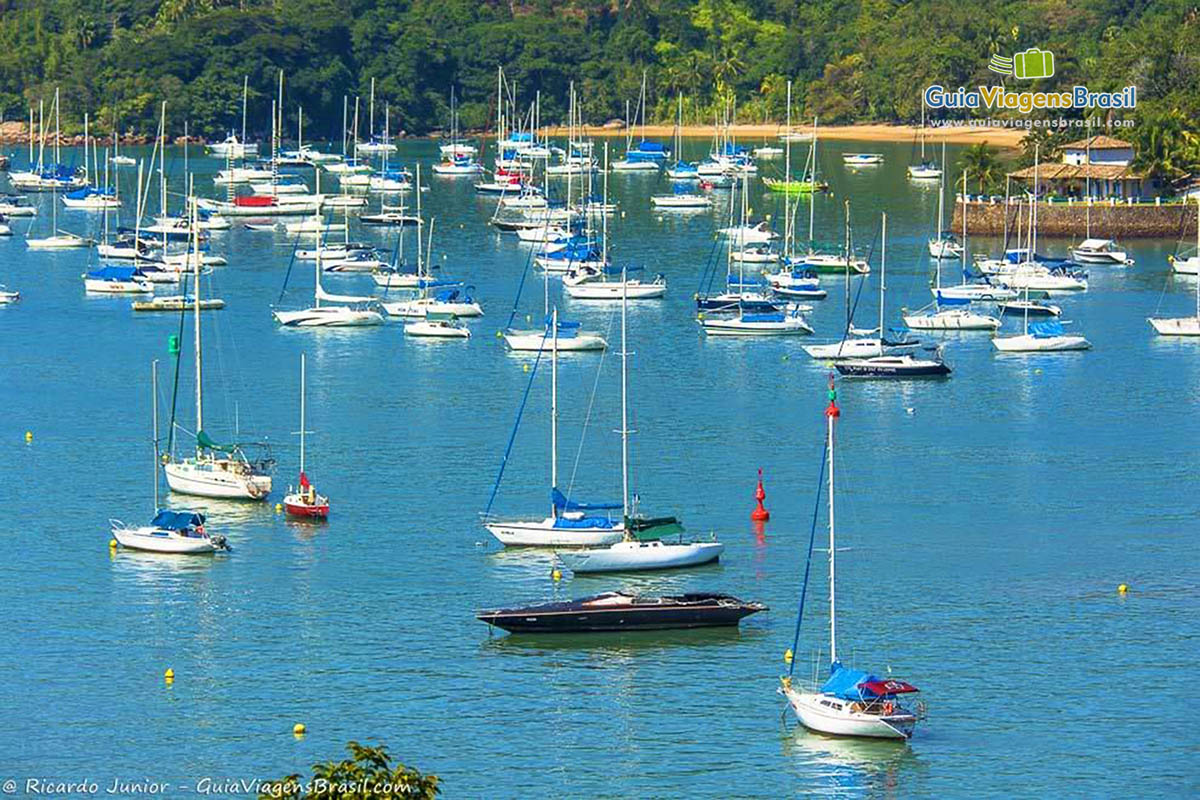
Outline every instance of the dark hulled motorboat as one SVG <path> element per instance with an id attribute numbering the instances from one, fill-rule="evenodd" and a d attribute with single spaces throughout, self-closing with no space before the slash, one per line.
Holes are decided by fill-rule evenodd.
<path id="1" fill-rule="evenodd" d="M 570 601 L 548 603 L 521 608 L 486 611 L 477 614 L 477 619 L 513 633 L 554 633 L 613 632 L 735 626 L 746 616 L 768 609 L 763 603 L 743 601 L 727 594 L 701 592 L 659 597 L 639 596 L 621 592 L 609 592 Z"/>

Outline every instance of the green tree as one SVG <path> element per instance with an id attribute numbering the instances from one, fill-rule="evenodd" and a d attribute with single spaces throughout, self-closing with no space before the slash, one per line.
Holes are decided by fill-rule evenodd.
<path id="1" fill-rule="evenodd" d="M 391 765 L 385 745 L 370 747 L 351 740 L 347 745 L 351 758 L 314 764 L 309 778 L 294 774 L 264 784 L 259 795 L 260 800 L 278 800 L 283 797 L 301 800 L 434 800 L 440 792 L 440 779 L 434 775 L 424 775 L 417 770 L 398 763 Z"/>
<path id="2" fill-rule="evenodd" d="M 964 150 L 957 162 L 957 169 L 960 173 L 965 170 L 968 174 L 968 179 L 977 183 L 980 194 L 1003 186 L 1005 175 L 1005 164 L 999 157 L 997 150 L 988 146 L 986 141 L 972 145 Z"/>

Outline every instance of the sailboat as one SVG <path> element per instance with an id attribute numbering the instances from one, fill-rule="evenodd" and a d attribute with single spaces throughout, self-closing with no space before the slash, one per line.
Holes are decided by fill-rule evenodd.
<path id="1" fill-rule="evenodd" d="M 210 438 L 204 429 L 203 418 L 203 392 L 202 369 L 200 262 L 198 258 L 193 260 L 194 333 L 196 444 L 195 456 L 178 460 L 167 460 L 163 466 L 170 489 L 179 493 L 218 498 L 264 500 L 271 491 L 272 481 L 269 470 L 273 463 L 270 459 L 252 461 L 247 458 L 239 444 L 219 444 Z M 194 196 L 189 191 L 194 248 L 199 250 L 198 229 L 195 225 L 197 208 Z"/>
<path id="2" fill-rule="evenodd" d="M 385 123 L 385 132 L 382 140 L 375 139 L 374 130 L 375 78 L 371 77 L 370 86 L 368 128 L 371 139 L 367 142 L 355 142 L 355 155 L 361 154 L 372 155 L 394 153 L 397 149 L 395 144 L 390 141 Z"/>
<path id="3" fill-rule="evenodd" d="M 1089 350 L 1092 345 L 1084 336 L 1066 333 L 1061 322 L 1055 319 L 1030 324 L 1030 314 L 1029 291 L 1026 287 L 1022 334 L 1007 336 L 997 336 L 992 339 L 993 346 L 1000 352 L 1061 352 Z"/>
<path id="4" fill-rule="evenodd" d="M 221 142 L 208 145 L 207 149 L 212 156 L 227 159 L 243 159 L 258 155 L 258 143 L 247 143 L 246 127 L 248 94 L 248 74 L 243 80 L 242 107 L 241 134 L 240 138 L 232 132 Z"/>
<path id="5" fill-rule="evenodd" d="M 1197 214 L 1196 249 L 1194 254 L 1186 258 L 1179 258 L 1174 255 L 1169 256 L 1168 260 L 1175 274 L 1188 275 L 1200 275 L 1200 198 L 1197 198 Z"/>
<path id="6" fill-rule="evenodd" d="M 493 520 L 486 511 L 484 527 L 505 546 L 579 547 L 614 544 L 624 538 L 625 528 L 624 519 L 616 520 L 609 514 L 594 514 L 589 512 L 616 510 L 622 506 L 611 503 L 592 503 L 573 500 L 562 493 L 558 486 L 557 443 L 558 408 L 557 386 L 560 323 L 558 317 L 558 308 L 553 308 L 544 337 L 549 340 L 551 360 L 551 405 L 550 416 L 551 438 L 550 464 L 551 468 L 551 513 L 543 519 Z"/>
<path id="7" fill-rule="evenodd" d="M 733 235 L 726 238 L 726 291 L 715 297 L 697 298 L 698 308 L 717 312 L 713 314 L 698 313 L 697 320 L 704 332 L 709 335 L 726 336 L 754 336 L 809 335 L 814 331 L 802 314 L 811 307 L 774 300 L 767 292 L 756 292 L 751 289 L 745 277 L 745 260 L 738 260 L 738 274 L 735 288 L 733 284 L 732 268 L 734 248 L 744 246 Z M 748 175 L 742 174 L 741 225 L 724 230 L 745 230 L 748 210 Z"/>
<path id="8" fill-rule="evenodd" d="M 119 545 L 126 548 L 159 553 L 184 554 L 205 554 L 230 549 L 224 536 L 212 534 L 205 529 L 205 515 L 195 512 L 160 509 L 158 505 L 159 474 L 157 375 L 157 360 L 152 365 L 152 385 L 151 398 L 152 404 L 154 460 L 153 468 L 154 503 L 155 515 L 147 526 L 131 527 L 116 519 L 110 519 L 111 535 Z"/>
<path id="9" fill-rule="evenodd" d="M 675 163 L 666 169 L 667 176 L 674 181 L 687 181 L 699 179 L 698 165 L 694 162 L 684 161 L 682 155 L 682 93 L 678 93 L 678 102 L 677 119 L 675 127 L 674 146 Z"/>
<path id="10" fill-rule="evenodd" d="M 621 436 L 622 460 L 622 515 L 625 530 L 622 540 L 604 548 L 589 548 L 558 554 L 557 559 L 574 572 L 579 573 L 665 569 L 699 565 L 717 560 L 724 550 L 724 545 L 718 542 L 669 542 L 658 539 L 640 540 L 634 536 L 631 520 L 635 512 L 630 505 L 628 436 L 630 432 L 628 420 L 627 317 L 628 293 L 622 293 L 621 331 L 621 398 L 622 420 Z M 622 285 L 627 284 L 626 275 L 622 273 Z"/>
<path id="11" fill-rule="evenodd" d="M 667 289 L 666 278 L 660 274 L 649 281 L 628 278 L 628 269 L 623 267 L 619 270 L 620 280 L 612 280 L 614 271 L 608 261 L 608 215 L 602 215 L 602 248 L 598 265 L 583 263 L 573 263 L 563 278 L 563 288 L 567 295 L 574 299 L 591 300 L 602 300 L 655 299 L 664 297 Z M 603 183 L 603 202 L 607 205 L 608 191 L 608 148 L 606 143 L 605 150 L 605 165 Z"/>
<path id="12" fill-rule="evenodd" d="M 908 178 L 916 180 L 938 180 L 942 178 L 944 166 L 940 168 L 934 163 L 926 159 L 925 150 L 925 119 L 926 109 L 924 99 L 922 96 L 921 119 L 919 132 L 920 150 L 920 163 L 908 166 Z"/>
<path id="13" fill-rule="evenodd" d="M 454 87 L 451 86 L 451 139 L 449 143 L 440 145 L 439 150 L 444 160 L 432 166 L 433 174 L 452 176 L 473 176 L 483 172 L 483 166 L 473 158 L 477 151 L 473 145 L 466 144 L 459 141 L 459 118 Z"/>
<path id="14" fill-rule="evenodd" d="M 432 253 L 433 219 L 428 230 L 428 243 L 423 252 L 421 231 L 418 227 L 417 238 L 418 242 L 417 263 L 418 286 L 416 295 L 403 300 L 381 303 L 388 317 L 423 318 L 432 313 L 438 315 L 452 315 L 456 317 L 478 317 L 484 315 L 481 306 L 470 294 L 471 287 L 465 286 L 460 282 L 433 279 L 429 265 Z M 420 166 L 417 171 L 417 212 L 418 226 L 421 222 Z"/>
<path id="15" fill-rule="evenodd" d="M 314 306 L 296 311 L 273 310 L 272 315 L 278 323 L 286 327 L 359 327 L 383 324 L 383 315 L 367 305 L 377 302 L 377 298 L 369 296 L 350 296 L 333 294 L 325 291 L 321 285 L 322 263 L 320 241 L 318 239 L 317 256 L 314 262 Z M 322 300 L 333 305 L 322 305 Z"/>
<path id="16" fill-rule="evenodd" d="M 300 440 L 300 455 L 299 488 L 294 490 L 290 486 L 283 502 L 284 508 L 288 515 L 311 518 L 327 518 L 329 511 L 329 499 L 319 494 L 308 478 L 305 467 L 306 419 L 306 355 L 301 352 L 300 427 L 298 433 Z"/>
<path id="17" fill-rule="evenodd" d="M 880 353 L 864 357 L 842 357 L 833 362 L 835 367 L 843 376 L 862 378 L 893 378 L 940 377 L 949 375 L 951 371 L 941 358 L 939 348 L 935 359 L 920 359 L 908 353 L 883 353 L 885 345 L 881 338 L 878 345 Z M 880 289 L 879 305 L 880 309 L 878 333 L 882 338 L 885 320 L 887 223 L 887 215 L 883 212 L 881 222 L 881 240 Z"/>
<path id="18" fill-rule="evenodd" d="M 844 292 L 845 308 L 845 327 L 840 341 L 814 345 L 807 345 L 803 348 L 810 357 L 818 359 L 836 359 L 869 358 L 878 356 L 893 355 L 916 349 L 920 343 L 906 337 L 892 341 L 885 336 L 885 298 L 886 288 L 882 274 L 880 278 L 879 320 L 878 328 L 871 330 L 856 329 L 853 325 L 853 310 L 850 298 L 851 272 L 846 266 Z M 845 253 L 851 253 L 849 200 L 844 202 L 845 228 Z"/>
<path id="19" fill-rule="evenodd" d="M 784 213 L 785 225 L 780 269 L 773 273 L 763 273 L 775 296 L 790 299 L 824 299 L 828 293 L 820 287 L 820 279 L 814 270 L 806 268 L 802 258 L 795 257 L 795 215 L 800 203 L 792 206 L 792 199 L 795 192 L 791 191 L 791 138 L 785 140 L 785 150 Z M 815 165 L 816 121 L 814 116 L 814 131 L 808 165 Z M 792 84 L 788 82 L 788 130 L 791 130 L 791 94 Z M 810 241 L 815 206 L 814 199 L 809 197 L 810 223 Z M 809 174 L 812 178 L 805 178 L 811 186 L 815 180 L 815 170 Z"/>
<path id="20" fill-rule="evenodd" d="M 810 194 L 828 189 L 828 184 L 817 181 L 816 168 L 816 151 L 818 118 L 814 115 L 813 128 L 810 140 L 810 148 L 804 176 L 798 180 L 793 178 L 791 172 L 791 148 L 792 138 L 785 138 L 785 165 L 783 179 L 768 177 L 762 179 L 765 186 L 772 191 L 790 194 Z M 787 87 L 787 123 L 790 131 L 791 125 L 791 108 L 792 82 L 789 80 Z"/>
<path id="21" fill-rule="evenodd" d="M 944 171 L 938 171 L 938 212 L 937 235 L 929 240 L 928 245 L 930 256 L 935 259 L 952 259 L 962 257 L 965 251 L 965 246 L 959 242 L 952 232 L 944 231 L 944 211 L 945 189 Z M 942 170 L 945 166 L 945 144 L 943 141 L 942 152 Z M 963 194 L 966 195 L 966 172 L 964 169 L 964 185 Z"/>
<path id="22" fill-rule="evenodd" d="M 1196 287 L 1196 315 L 1192 317 L 1161 318 L 1155 317 L 1149 318 L 1148 321 L 1159 335 L 1176 336 L 1200 336 L 1200 279 L 1195 281 Z"/>
<path id="23" fill-rule="evenodd" d="M 946 296 L 941 286 L 942 259 L 934 255 L 935 271 L 934 300 L 915 312 L 903 316 L 904 323 L 912 330 L 997 330 L 1002 322 L 994 316 L 973 311 L 971 307 L 972 301 L 969 297 L 956 298 Z M 960 267 L 965 280 L 966 270 L 966 243 L 967 239 L 966 220 L 964 213 L 962 245 L 942 232 L 937 240 L 940 254 L 948 252 L 951 245 L 956 249 L 961 262 Z M 939 230 L 942 216 L 941 209 L 944 186 L 939 185 Z M 934 251 L 935 240 L 929 242 L 931 255 Z M 964 170 L 964 188 L 967 174 Z"/>
<path id="24" fill-rule="evenodd" d="M 626 116 L 627 122 L 626 153 L 624 158 L 610 164 L 613 171 L 652 171 L 657 172 L 668 156 L 667 152 L 660 143 L 646 140 L 645 135 L 645 122 L 647 99 L 646 94 L 647 74 L 644 69 L 638 107 L 635 111 L 634 118 L 640 111 L 641 123 L 641 139 L 635 146 L 632 140 L 633 125 L 629 124 L 628 104 Z"/>
<path id="25" fill-rule="evenodd" d="M 794 651 L 799 645 L 800 623 L 798 619 L 793 647 L 788 654 L 789 674 L 782 677 L 779 689 L 800 722 L 809 730 L 832 735 L 905 740 L 912 737 L 919 713 L 905 708 L 900 701 L 901 696 L 917 692 L 917 688 L 904 681 L 880 678 L 869 673 L 844 666 L 839 659 L 837 646 L 836 581 L 835 494 L 834 475 L 835 423 L 841 416 L 832 379 L 829 384 L 829 404 L 824 413 L 826 420 L 826 463 L 828 467 L 828 532 L 830 649 L 828 678 L 818 686 L 805 690 L 793 686 Z M 814 524 L 809 546 L 810 562 L 816 528 Z M 804 591 L 798 613 L 802 619 Z M 808 570 L 806 566 L 805 581 L 807 589 Z"/>

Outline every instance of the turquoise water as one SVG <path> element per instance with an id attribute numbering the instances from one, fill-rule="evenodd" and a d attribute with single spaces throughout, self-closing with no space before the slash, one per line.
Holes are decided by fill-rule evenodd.
<path id="1" fill-rule="evenodd" d="M 529 375 L 498 339 L 528 257 L 522 245 L 484 225 L 494 208 L 463 180 L 437 179 L 423 202 L 435 222 L 435 260 L 471 283 L 487 312 L 468 343 L 406 341 L 398 324 L 356 331 L 279 331 L 271 319 L 291 251 L 287 237 L 239 230 L 214 234 L 213 250 L 230 259 L 210 280 L 229 307 L 206 316 L 206 427 L 217 438 L 267 436 L 281 460 L 270 505 L 170 500 L 205 511 L 236 548 L 228 557 L 174 558 L 107 550 L 109 517 L 141 522 L 152 514 L 149 361 L 160 359 L 160 402 L 168 409 L 171 371 L 166 342 L 179 318 L 130 312 L 128 299 L 85 298 L 79 276 L 91 263 L 86 252 L 26 252 L 24 220 L 0 247 L 0 280 L 24 293 L 21 304 L 0 308 L 0 531 L 5 545 L 0 596 L 8 621 L 0 630 L 0 778 L 168 780 L 168 796 L 189 796 L 199 780 L 274 778 L 341 755 L 346 740 L 385 741 L 398 759 L 444 778 L 446 797 L 720 797 L 1175 796 L 1196 791 L 1199 768 L 1188 672 L 1198 650 L 1199 567 L 1193 540 L 1198 519 L 1200 343 L 1155 338 L 1144 317 L 1191 314 L 1193 285 L 1167 276 L 1171 241 L 1126 242 L 1135 266 L 1091 269 L 1091 290 L 1062 304 L 1095 349 L 1083 354 L 998 357 L 982 333 L 947 336 L 951 380 L 893 385 L 840 382 L 839 650 L 849 664 L 906 678 L 922 688 L 930 714 L 909 746 L 829 740 L 785 724 L 775 687 L 792 634 L 822 444 L 826 367 L 803 356 L 802 340 L 706 341 L 693 320 L 692 298 L 726 207 L 687 217 L 650 214 L 648 195 L 668 186 L 657 176 L 613 175 L 609 189 L 624 209 L 612 228 L 613 256 L 668 276 L 669 298 L 630 308 L 634 484 L 648 513 L 678 513 L 694 535 L 716 532 L 728 548 L 719 566 L 662 575 L 551 580 L 548 554 L 502 552 L 478 524 Z M 771 606 L 735 631 L 559 638 L 494 638 L 473 616 L 476 609 L 613 589 L 726 591 Z M 936 211 L 936 193 L 905 181 L 910 145 L 868 145 L 888 157 L 875 171 L 846 172 L 837 154 L 863 147 L 829 142 L 821 159 L 834 193 L 816 199 L 818 238 L 838 239 L 842 198 L 850 196 L 857 241 L 873 240 L 880 210 L 888 210 L 890 306 L 924 304 L 930 267 L 923 247 Z M 619 366 L 614 354 L 561 359 L 561 474 L 582 494 L 619 498 Z M 507 514 L 542 513 L 548 501 L 548 373 L 539 371 L 495 510 Z M 309 473 L 334 506 L 327 526 L 290 522 L 272 510 L 297 467 L 299 353 L 309 356 Z M 824 572 L 817 566 L 795 671 L 806 678 L 827 646 Z M 831 296 L 811 316 L 819 338 L 837 335 L 842 312 L 840 278 L 825 278 Z M 613 308 L 563 300 L 563 314 L 618 337 Z M 764 468 L 771 521 L 758 533 L 749 522 L 756 468 Z M 298 267 L 283 307 L 309 303 L 310 271 Z M 541 317 L 542 282 L 531 274 L 519 316 Z M 180 379 L 180 423 L 192 426 L 190 358 Z M 369 277 L 331 276 L 329 292 L 368 292 Z M 59 211 L 59 227 L 82 233 L 96 222 L 87 213 Z M 433 143 L 404 143 L 403 159 L 431 163 Z M 860 325 L 874 325 L 875 283 L 862 292 Z M 192 155 L 202 192 L 220 163 Z M 774 215 L 776 198 L 753 186 L 752 206 Z M 1062 255 L 1069 242 L 1046 239 L 1040 251 Z M 32 233 L 49 230 L 49 195 Z M 971 250 L 999 250 L 1000 243 L 975 239 Z M 388 233 L 352 231 L 391 246 Z M 169 169 L 182 188 L 179 152 Z"/>

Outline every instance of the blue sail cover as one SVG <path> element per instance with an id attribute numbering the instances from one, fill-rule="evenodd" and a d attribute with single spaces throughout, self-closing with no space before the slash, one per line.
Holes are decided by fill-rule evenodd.
<path id="1" fill-rule="evenodd" d="M 904 681 L 893 679 L 882 679 L 865 671 L 846 668 L 840 662 L 834 661 L 830 667 L 830 676 L 820 690 L 822 694 L 833 696 L 844 700 L 857 701 L 870 701 L 920 691 L 915 687 Z"/>
<path id="2" fill-rule="evenodd" d="M 938 306 L 962 306 L 971 304 L 971 300 L 968 298 L 962 298 L 946 297 L 939 292 L 937 296 L 936 301 Z"/>
<path id="3" fill-rule="evenodd" d="M 552 526 L 556 528 L 579 529 L 612 529 L 615 525 L 615 521 L 606 517 L 584 516 L 585 517 L 575 519 L 563 517 L 558 517 Z"/>
<path id="4" fill-rule="evenodd" d="M 783 322 L 785 318 L 783 313 L 743 313 L 741 319 L 745 322 Z"/>
<path id="5" fill-rule="evenodd" d="M 451 302 L 457 299 L 460 293 L 459 289 L 455 288 L 449 288 L 445 289 L 442 289 L 434 293 L 434 298 L 439 302 Z"/>
<path id="6" fill-rule="evenodd" d="M 201 526 L 204 524 L 205 519 L 204 515 L 196 512 L 178 512 L 164 509 L 158 511 L 151 523 L 153 526 L 169 530 L 182 531 Z"/>
<path id="7" fill-rule="evenodd" d="M 551 493 L 555 511 L 584 511 L 621 509 L 623 504 L 612 502 L 582 502 L 569 499 L 558 488 L 553 488 Z"/>
<path id="8" fill-rule="evenodd" d="M 1029 327 L 1030 331 L 1035 338 L 1050 338 L 1064 335 L 1065 331 L 1061 323 L 1056 320 L 1033 323 Z"/>
<path id="9" fill-rule="evenodd" d="M 139 271 L 135 267 L 117 266 L 110 265 L 87 273 L 88 278 L 103 280 L 118 281 L 128 281 L 133 279 L 135 275 L 140 275 Z"/>

